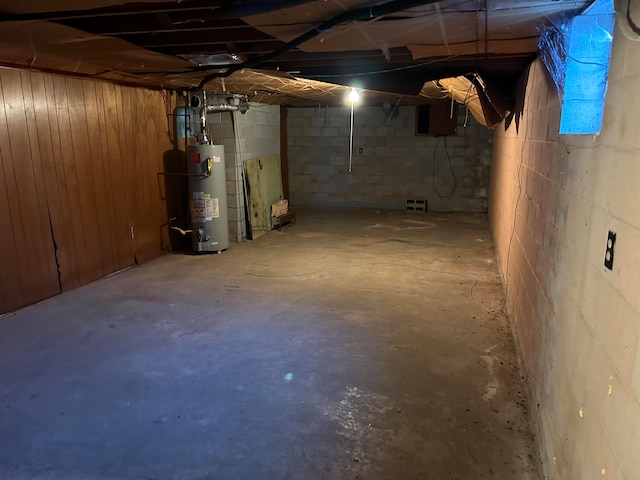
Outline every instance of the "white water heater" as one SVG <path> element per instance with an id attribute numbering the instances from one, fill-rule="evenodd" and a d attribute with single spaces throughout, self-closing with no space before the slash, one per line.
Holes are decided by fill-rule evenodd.
<path id="1" fill-rule="evenodd" d="M 226 181 L 224 150 L 223 145 L 191 145 L 186 147 L 187 159 L 189 208 L 191 217 L 192 245 L 193 251 L 197 253 L 218 253 L 227 249 L 229 245 Z"/>

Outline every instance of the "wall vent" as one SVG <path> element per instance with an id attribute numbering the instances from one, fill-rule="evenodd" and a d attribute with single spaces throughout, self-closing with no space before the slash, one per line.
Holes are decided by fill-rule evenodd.
<path id="1" fill-rule="evenodd" d="M 425 213 L 427 210 L 427 199 L 406 199 L 406 206 L 405 211 L 412 213 Z"/>

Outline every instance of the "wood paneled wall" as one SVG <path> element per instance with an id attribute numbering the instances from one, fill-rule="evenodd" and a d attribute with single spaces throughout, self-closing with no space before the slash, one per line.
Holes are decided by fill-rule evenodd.
<path id="1" fill-rule="evenodd" d="M 159 173 L 163 171 L 163 155 L 172 149 L 165 101 L 161 92 L 117 86 L 109 83 L 10 69 L 0 69 L 0 313 L 10 311 L 87 283 L 128 266 L 158 256 L 167 242 L 166 211 Z"/>

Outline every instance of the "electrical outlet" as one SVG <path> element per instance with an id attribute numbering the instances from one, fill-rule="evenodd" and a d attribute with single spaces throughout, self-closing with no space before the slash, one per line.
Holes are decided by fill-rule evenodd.
<path id="1" fill-rule="evenodd" d="M 607 243 L 606 247 L 604 264 L 607 269 L 612 270 L 613 266 L 614 256 L 614 248 L 617 236 L 615 232 L 609 230 L 608 235 Z"/>

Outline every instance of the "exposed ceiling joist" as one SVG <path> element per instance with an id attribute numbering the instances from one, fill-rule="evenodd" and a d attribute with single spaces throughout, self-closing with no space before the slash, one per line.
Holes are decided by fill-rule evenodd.
<path id="1" fill-rule="evenodd" d="M 239 19 L 221 19 L 214 16 L 215 9 L 205 15 L 199 10 L 193 13 L 184 11 L 180 16 L 176 13 L 163 13 L 162 17 L 168 19 L 168 24 L 159 22 L 160 14 L 153 15 L 145 14 L 129 14 L 107 19 L 103 18 L 75 19 L 71 20 L 59 20 L 58 22 L 72 27 L 82 29 L 98 35 L 105 35 L 116 36 L 121 35 L 175 33 L 194 32 L 206 32 L 223 34 L 227 34 L 231 31 L 254 28 Z"/>
<path id="2" fill-rule="evenodd" d="M 293 72 L 298 79 L 307 78 L 348 85 L 355 81 L 372 89 L 386 91 L 419 101 L 418 95 L 425 82 L 445 77 L 480 74 L 501 87 L 508 98 L 510 86 L 535 55 L 540 27 L 565 16 L 571 16 L 588 5 L 591 1 L 520 0 L 389 0 L 385 2 L 366 0 L 161 0 L 128 2 L 124 0 L 69 0 L 20 2 L 0 0 L 0 64 L 77 74 L 141 85 L 171 88 L 219 88 L 218 76 L 234 77 L 236 87 L 257 90 L 254 83 L 237 81 L 240 76 L 258 68 L 268 71 Z M 319 90 L 307 89 L 298 96 L 289 92 L 287 98 L 301 102 L 302 95 L 316 95 Z M 278 78 L 279 73 L 272 77 L 252 75 L 252 79 Z M 272 101 L 277 92 L 264 96 Z"/>
<path id="3" fill-rule="evenodd" d="M 152 50 L 170 55 L 205 54 L 234 53 L 245 55 L 261 55 L 272 51 L 282 46 L 283 42 L 276 40 L 266 40 L 258 42 L 244 42 L 240 44 L 233 43 L 234 47 L 230 48 L 228 41 L 219 41 L 216 39 L 209 39 L 209 41 L 205 40 L 199 43 L 175 45 L 164 45 L 156 47 Z"/>

